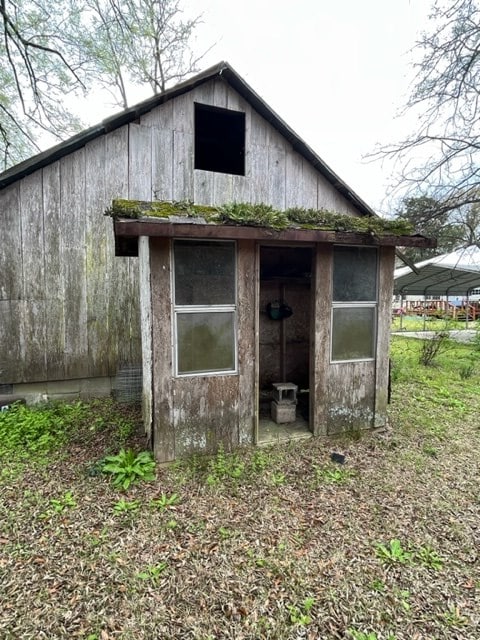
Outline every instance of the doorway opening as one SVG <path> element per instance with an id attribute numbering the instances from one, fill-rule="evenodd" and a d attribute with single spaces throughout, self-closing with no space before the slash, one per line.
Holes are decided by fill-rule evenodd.
<path id="1" fill-rule="evenodd" d="M 313 290 L 312 281 L 313 248 L 309 247 L 265 245 L 260 247 L 259 326 L 259 395 L 257 444 L 261 445 L 279 441 L 311 437 L 310 420 L 310 375 L 311 311 Z M 274 385 L 289 385 L 286 390 Z"/>

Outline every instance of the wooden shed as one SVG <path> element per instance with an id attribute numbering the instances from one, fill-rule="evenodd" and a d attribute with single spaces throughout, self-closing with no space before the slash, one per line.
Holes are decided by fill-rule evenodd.
<path id="1" fill-rule="evenodd" d="M 111 205 L 119 251 L 137 246 L 139 254 L 143 357 L 143 402 L 145 426 L 157 460 L 167 461 L 196 452 L 214 451 L 220 444 L 223 448 L 381 427 L 385 426 L 389 379 L 389 343 L 395 245 L 431 245 L 425 238 L 400 236 L 374 218 L 359 221 L 327 212 L 295 208 L 282 212 L 265 207 L 239 205 L 208 207 L 184 203 L 150 203 L 118 201 Z"/>
<path id="2" fill-rule="evenodd" d="M 294 384 L 298 430 L 316 434 L 383 424 L 386 400 L 388 337 L 394 244 L 426 245 L 426 239 L 364 232 L 329 232 L 307 223 L 274 228 L 277 214 L 294 208 L 329 211 L 369 220 L 375 213 L 319 158 L 227 63 L 222 63 L 143 102 L 0 174 L 0 214 L 2 222 L 2 251 L 0 255 L 0 392 L 72 397 L 111 391 L 113 378 L 122 367 L 143 366 L 143 393 L 146 423 L 158 460 L 170 460 L 187 452 L 261 441 L 262 413 L 267 412 L 273 382 Z M 207 220 L 191 214 L 192 202 L 215 208 L 231 203 L 263 204 L 276 210 L 262 227 L 259 220 Z M 176 202 L 172 216 L 117 219 L 114 233 L 104 213 L 114 199 Z M 345 280 L 367 271 L 368 295 L 353 284 L 348 299 L 337 298 L 336 283 L 342 272 Z M 351 329 L 360 327 L 364 347 L 356 352 L 351 341 Z M 294 429 L 294 423 L 277 424 L 277 432 Z"/>

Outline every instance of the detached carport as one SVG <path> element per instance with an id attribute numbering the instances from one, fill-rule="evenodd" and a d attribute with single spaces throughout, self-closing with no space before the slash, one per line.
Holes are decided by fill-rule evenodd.
<path id="1" fill-rule="evenodd" d="M 473 289 L 480 288 L 480 249 L 475 246 L 459 249 L 448 254 L 434 257 L 416 264 L 412 268 L 407 266 L 394 270 L 394 294 L 400 296 L 402 300 L 407 295 L 421 296 L 425 299 L 429 296 L 463 296 L 467 301 Z"/>

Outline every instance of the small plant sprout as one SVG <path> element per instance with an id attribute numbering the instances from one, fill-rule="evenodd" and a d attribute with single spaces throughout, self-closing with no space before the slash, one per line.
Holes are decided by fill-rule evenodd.
<path id="1" fill-rule="evenodd" d="M 409 564 L 412 559 L 412 554 L 403 548 L 399 539 L 392 539 L 387 545 L 380 543 L 376 543 L 376 554 L 383 564 L 391 566 L 397 564 Z"/>
<path id="2" fill-rule="evenodd" d="M 284 474 L 280 472 L 276 473 L 273 473 L 271 477 L 271 481 L 274 486 L 278 486 L 282 485 L 286 483 L 286 478 L 285 474 Z"/>
<path id="3" fill-rule="evenodd" d="M 377 633 L 373 631 L 369 632 L 352 629 L 348 629 L 348 633 L 352 640 L 380 640 L 380 636 L 377 636 Z M 393 634 L 389 634 L 386 638 L 386 640 L 397 640 Z"/>
<path id="4" fill-rule="evenodd" d="M 436 570 L 441 570 L 443 566 L 443 559 L 437 554 L 435 550 L 428 546 L 418 548 L 418 550 L 415 555 L 416 560 L 425 567 Z"/>
<path id="5" fill-rule="evenodd" d="M 352 476 L 352 472 L 350 470 L 343 468 L 330 466 L 326 467 L 321 467 L 317 465 L 314 465 L 315 482 L 322 483 L 341 484 L 345 482 Z"/>
<path id="6" fill-rule="evenodd" d="M 74 508 L 78 505 L 75 500 L 71 491 L 67 491 L 61 498 L 57 499 L 50 499 L 50 505 L 52 506 L 52 510 L 56 513 L 63 513 L 65 510 Z"/>
<path id="7" fill-rule="evenodd" d="M 143 580 L 148 580 L 156 582 L 162 573 L 166 570 L 167 566 L 167 562 L 160 562 L 155 565 L 150 566 L 136 575 L 137 578 Z"/>
<path id="8" fill-rule="evenodd" d="M 168 509 L 166 508 L 172 507 L 178 504 L 180 500 L 179 496 L 175 492 L 169 496 L 165 494 L 161 494 L 160 498 L 153 499 L 149 502 L 152 507 L 162 511 Z"/>
<path id="9" fill-rule="evenodd" d="M 150 452 L 144 451 L 137 454 L 131 449 L 121 449 L 118 454 L 106 457 L 103 462 L 102 467 L 103 472 L 112 476 L 114 486 L 120 489 L 126 490 L 134 483 L 138 481 L 152 481 L 155 477 L 154 473 L 155 463 Z"/>
<path id="10" fill-rule="evenodd" d="M 302 602 L 297 605 L 286 605 L 289 612 L 290 621 L 293 625 L 306 626 L 312 622 L 312 618 L 310 614 L 315 602 L 314 597 L 307 597 Z"/>
<path id="11" fill-rule="evenodd" d="M 114 513 L 118 515 L 123 513 L 134 512 L 138 510 L 140 506 L 139 500 L 126 501 L 123 497 L 114 505 L 113 509 Z"/>

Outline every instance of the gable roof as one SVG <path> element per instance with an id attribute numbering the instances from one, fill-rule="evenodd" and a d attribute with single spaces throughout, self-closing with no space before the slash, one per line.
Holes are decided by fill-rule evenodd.
<path id="1" fill-rule="evenodd" d="M 291 144 L 293 148 L 321 173 L 343 196 L 357 208 L 362 215 L 375 215 L 374 211 L 285 123 L 263 100 L 227 62 L 222 62 L 169 89 L 102 121 L 101 123 L 85 130 L 63 142 L 20 163 L 0 174 L 0 189 L 5 187 L 43 167 L 52 163 L 84 146 L 92 140 L 134 121 L 155 108 L 215 78 L 222 78 L 234 89 Z"/>

